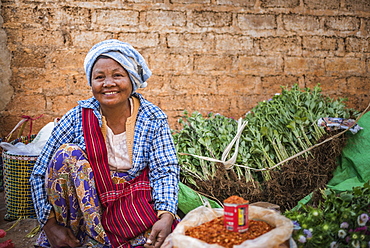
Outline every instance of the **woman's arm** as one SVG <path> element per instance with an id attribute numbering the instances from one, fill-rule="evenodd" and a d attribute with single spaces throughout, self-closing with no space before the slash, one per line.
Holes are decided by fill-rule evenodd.
<path id="1" fill-rule="evenodd" d="M 159 120 L 159 124 L 160 124 L 156 130 L 152 143 L 152 148 L 150 154 L 150 180 L 153 186 L 153 198 L 156 210 L 161 214 L 158 221 L 153 225 L 151 233 L 145 245 L 148 248 L 154 247 L 155 248 L 159 248 L 163 243 L 172 230 L 172 226 L 177 209 L 180 171 L 177 158 L 176 151 L 170 129 L 166 119 Z"/>
<path id="2" fill-rule="evenodd" d="M 150 179 L 153 189 L 153 197 L 155 208 L 157 211 L 161 210 L 168 211 L 175 215 L 177 211 L 179 183 L 180 173 L 176 151 L 170 129 L 166 119 L 164 119 L 159 121 L 160 126 L 156 129 L 156 133 L 153 139 L 151 148 L 149 162 L 150 160 Z"/>
<path id="3" fill-rule="evenodd" d="M 48 203 L 47 196 L 45 185 L 45 177 L 47 170 L 48 165 L 53 156 L 55 152 L 62 144 L 69 143 L 73 142 L 75 138 L 75 118 L 73 118 L 74 112 L 75 111 L 71 111 L 65 115 L 54 128 L 52 133 L 50 137 L 37 160 L 34 166 L 33 171 L 30 177 L 31 192 L 36 213 L 38 220 L 43 227 L 48 220 L 49 215 L 53 207 Z"/>

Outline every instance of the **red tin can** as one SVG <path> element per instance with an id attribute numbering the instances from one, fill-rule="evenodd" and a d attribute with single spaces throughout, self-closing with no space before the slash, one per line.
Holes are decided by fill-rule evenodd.
<path id="1" fill-rule="evenodd" d="M 243 203 L 228 203 L 225 199 L 224 206 L 224 224 L 227 230 L 237 232 L 243 232 L 247 231 L 249 227 L 248 214 L 249 201 L 245 201 L 245 199 Z"/>

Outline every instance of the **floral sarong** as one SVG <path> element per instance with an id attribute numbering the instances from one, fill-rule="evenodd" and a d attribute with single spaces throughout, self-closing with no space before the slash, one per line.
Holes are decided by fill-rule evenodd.
<path id="1" fill-rule="evenodd" d="M 85 153 L 77 146 L 73 144 L 65 144 L 58 149 L 50 163 L 46 179 L 46 185 L 49 201 L 53 206 L 57 221 L 60 225 L 67 226 L 72 230 L 75 235 L 85 247 L 107 248 L 111 246 L 109 239 L 101 223 L 102 210 L 97 193 L 95 182 L 92 169 Z M 126 173 L 112 172 L 111 174 L 112 180 L 116 183 L 123 183 L 132 179 Z M 141 245 L 145 243 L 148 233 L 143 233 L 130 240 L 130 244 L 134 246 Z M 42 231 L 35 245 L 42 247 L 51 247 L 44 232 Z"/>

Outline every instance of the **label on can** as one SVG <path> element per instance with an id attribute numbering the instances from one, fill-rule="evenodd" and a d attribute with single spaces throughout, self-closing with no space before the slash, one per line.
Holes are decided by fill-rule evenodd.
<path id="1" fill-rule="evenodd" d="M 224 224 L 227 230 L 233 231 L 236 232 L 242 232 L 247 231 L 249 227 L 248 214 L 248 206 L 249 206 L 248 202 L 246 203 L 240 204 L 236 204 L 224 203 Z"/>

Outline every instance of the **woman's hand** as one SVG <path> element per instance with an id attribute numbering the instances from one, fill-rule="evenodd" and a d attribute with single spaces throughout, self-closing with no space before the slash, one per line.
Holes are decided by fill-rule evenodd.
<path id="1" fill-rule="evenodd" d="M 169 213 L 165 213 L 161 215 L 159 220 L 153 225 L 151 233 L 144 247 L 149 248 L 157 248 L 161 247 L 161 246 L 167 237 L 171 232 L 171 227 L 174 220 L 173 221 L 173 216 Z"/>
<path id="2" fill-rule="evenodd" d="M 75 237 L 70 229 L 62 226 L 58 224 L 55 218 L 55 217 L 49 219 L 43 228 L 44 231 L 52 248 L 71 247 L 76 247 L 80 246 L 80 244 L 79 240 Z"/>

